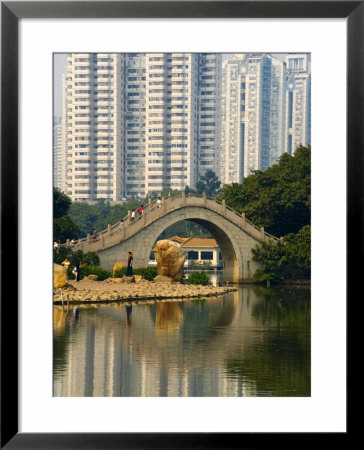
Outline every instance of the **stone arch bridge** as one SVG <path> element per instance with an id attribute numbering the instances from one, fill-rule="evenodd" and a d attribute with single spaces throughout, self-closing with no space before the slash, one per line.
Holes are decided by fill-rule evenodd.
<path id="1" fill-rule="evenodd" d="M 178 197 L 173 196 L 165 198 L 160 208 L 150 200 L 141 215 L 132 222 L 130 212 L 121 225 L 118 223 L 98 233 L 98 241 L 94 243 L 91 236 L 81 240 L 74 246 L 74 250 L 91 251 L 96 251 L 100 257 L 101 267 L 111 271 L 116 261 L 127 261 L 127 251 L 133 251 L 134 267 L 146 267 L 154 244 L 161 233 L 170 226 L 182 220 L 188 220 L 200 224 L 212 234 L 219 246 L 222 255 L 224 267 L 224 280 L 236 283 L 248 283 L 254 281 L 253 274 L 259 266 L 257 262 L 253 261 L 251 249 L 255 248 L 256 244 L 265 241 L 269 238 L 276 239 L 247 220 L 244 213 L 239 214 L 226 205 L 224 199 L 221 203 L 207 198 L 205 194 L 199 196 L 183 195 Z"/>

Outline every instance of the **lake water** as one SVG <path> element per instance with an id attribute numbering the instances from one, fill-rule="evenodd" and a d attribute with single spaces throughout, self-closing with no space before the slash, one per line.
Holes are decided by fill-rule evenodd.
<path id="1" fill-rule="evenodd" d="M 311 376 L 311 337 L 310 326 L 311 320 L 310 289 L 280 289 L 240 286 L 238 291 L 221 297 L 184 301 L 164 301 L 144 303 L 70 307 L 54 307 L 54 396 L 151 396 L 155 397 L 170 396 L 175 397 L 188 396 L 207 397 L 224 396 L 310 396 Z"/>

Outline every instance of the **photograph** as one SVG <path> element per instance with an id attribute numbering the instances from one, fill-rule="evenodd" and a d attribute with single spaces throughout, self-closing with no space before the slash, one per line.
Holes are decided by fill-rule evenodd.
<path id="1" fill-rule="evenodd" d="M 53 54 L 53 395 L 57 397 L 311 397 L 311 53 L 186 53 L 54 53 Z"/>
<path id="2" fill-rule="evenodd" d="M 1 1 L 1 385 L 0 447 L 45 449 L 132 448 L 268 448 L 275 444 L 285 447 L 322 440 L 347 447 L 353 429 L 348 416 L 350 327 L 348 304 L 353 302 L 364 267 L 359 255 L 363 236 L 363 44 L 364 2 L 338 1 L 153 0 L 113 1 L 14 1 Z"/>

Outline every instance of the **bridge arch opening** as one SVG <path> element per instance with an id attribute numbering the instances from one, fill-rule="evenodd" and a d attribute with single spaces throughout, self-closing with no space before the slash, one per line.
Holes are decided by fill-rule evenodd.
<path id="1" fill-rule="evenodd" d="M 163 239 L 167 239 L 168 234 L 165 233 L 166 230 L 176 224 L 188 221 L 198 225 L 208 232 L 202 237 L 210 237 L 215 239 L 220 250 L 222 258 L 222 263 L 223 277 L 223 281 L 238 282 L 239 268 L 242 262 L 239 259 L 239 252 L 235 250 L 236 243 L 233 236 L 216 224 L 211 221 L 197 217 L 192 216 L 184 219 L 179 218 L 171 219 L 169 216 L 168 225 L 164 229 L 160 229 L 156 232 L 154 237 L 151 241 L 149 254 L 151 254 L 154 246 L 157 241 Z M 187 236 L 179 236 L 183 238 Z M 169 233 L 171 238 L 173 236 Z"/>

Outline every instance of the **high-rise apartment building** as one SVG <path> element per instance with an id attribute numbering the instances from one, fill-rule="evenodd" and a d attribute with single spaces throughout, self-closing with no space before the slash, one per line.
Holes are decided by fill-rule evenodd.
<path id="1" fill-rule="evenodd" d="M 53 130 L 53 186 L 58 187 L 56 188 L 62 189 L 62 156 L 63 134 L 62 119 L 58 117 L 54 119 Z"/>
<path id="2" fill-rule="evenodd" d="M 131 197 L 142 197 L 151 192 L 159 193 L 165 187 L 182 190 L 187 186 L 194 188 L 198 180 L 209 169 L 215 172 L 223 183 L 240 182 L 255 169 L 266 170 L 285 152 L 292 154 L 298 145 L 310 144 L 310 59 L 308 54 L 288 54 L 286 60 L 267 54 L 230 54 L 222 63 L 222 54 L 202 53 L 158 53 L 86 54 L 76 53 L 67 55 L 67 69 L 63 81 L 63 117 L 55 138 L 54 183 L 75 201 L 93 202 L 99 199 L 118 201 Z M 62 143 L 57 142 L 62 135 Z"/>
<path id="3" fill-rule="evenodd" d="M 287 70 L 287 80 L 286 101 L 287 105 L 286 112 L 286 128 L 285 151 L 290 154 L 294 154 L 295 149 L 301 145 L 307 146 L 311 144 L 311 63 L 310 54 L 289 54 L 286 56 Z"/>
<path id="4" fill-rule="evenodd" d="M 286 74 L 285 63 L 271 55 L 259 54 L 237 54 L 225 60 L 223 64 L 222 125 L 222 157 L 223 164 L 222 179 L 223 183 L 240 182 L 254 170 L 266 170 L 270 165 L 274 164 L 284 151 L 285 135 L 285 90 Z"/>
<path id="5" fill-rule="evenodd" d="M 121 76 L 122 93 L 123 99 L 123 112 L 121 125 L 122 145 L 121 151 L 124 156 L 123 161 L 122 184 L 122 197 L 144 197 L 146 190 L 146 182 L 145 177 L 147 153 L 146 134 L 146 59 L 145 54 L 137 54 L 130 53 L 121 55 L 122 64 L 123 70 Z"/>
<path id="6" fill-rule="evenodd" d="M 284 127 L 285 117 L 284 112 L 285 92 L 285 63 L 277 59 L 270 55 L 255 54 L 246 56 L 246 65 L 247 69 L 246 78 L 245 111 L 244 161 L 244 177 L 248 176 L 253 169 L 265 170 L 276 161 L 279 156 L 284 152 Z"/>
<path id="7" fill-rule="evenodd" d="M 222 100 L 221 105 L 222 109 L 221 120 L 221 163 L 220 178 L 223 184 L 238 183 L 242 181 L 244 165 L 244 140 L 245 118 L 245 95 L 246 67 L 243 54 L 237 54 L 226 59 L 222 64 Z"/>
<path id="8" fill-rule="evenodd" d="M 199 53 L 198 56 L 197 66 L 198 74 L 197 86 L 198 104 L 198 115 L 196 124 L 198 128 L 197 171 L 196 176 L 204 175 L 207 170 L 213 170 L 220 178 L 221 130 L 221 100 L 222 78 L 222 54 Z"/>
<path id="9" fill-rule="evenodd" d="M 159 192 L 165 187 L 182 190 L 187 185 L 191 186 L 195 185 L 196 169 L 197 138 L 198 72 L 198 55 L 189 53 L 154 53 L 146 55 L 146 145 L 147 149 L 146 168 L 146 192 Z"/>
<path id="10" fill-rule="evenodd" d="M 75 201 L 94 201 L 101 198 L 111 201 L 118 201 L 131 196 L 143 197 L 150 192 L 159 192 L 165 187 L 182 190 L 187 186 L 194 187 L 200 176 L 209 168 L 219 174 L 219 163 L 221 119 L 220 105 L 221 91 L 221 55 L 189 53 L 133 54 L 68 54 L 65 91 L 64 125 L 66 132 L 64 191 Z"/>
<path id="11" fill-rule="evenodd" d="M 108 200 L 120 200 L 122 193 L 123 160 L 121 126 L 123 112 L 122 83 L 122 71 L 121 58 L 119 54 L 79 54 L 68 54 L 65 92 L 66 100 L 66 114 L 65 119 L 66 133 L 66 187 L 65 191 L 73 201 L 93 201 L 100 198 Z"/>

